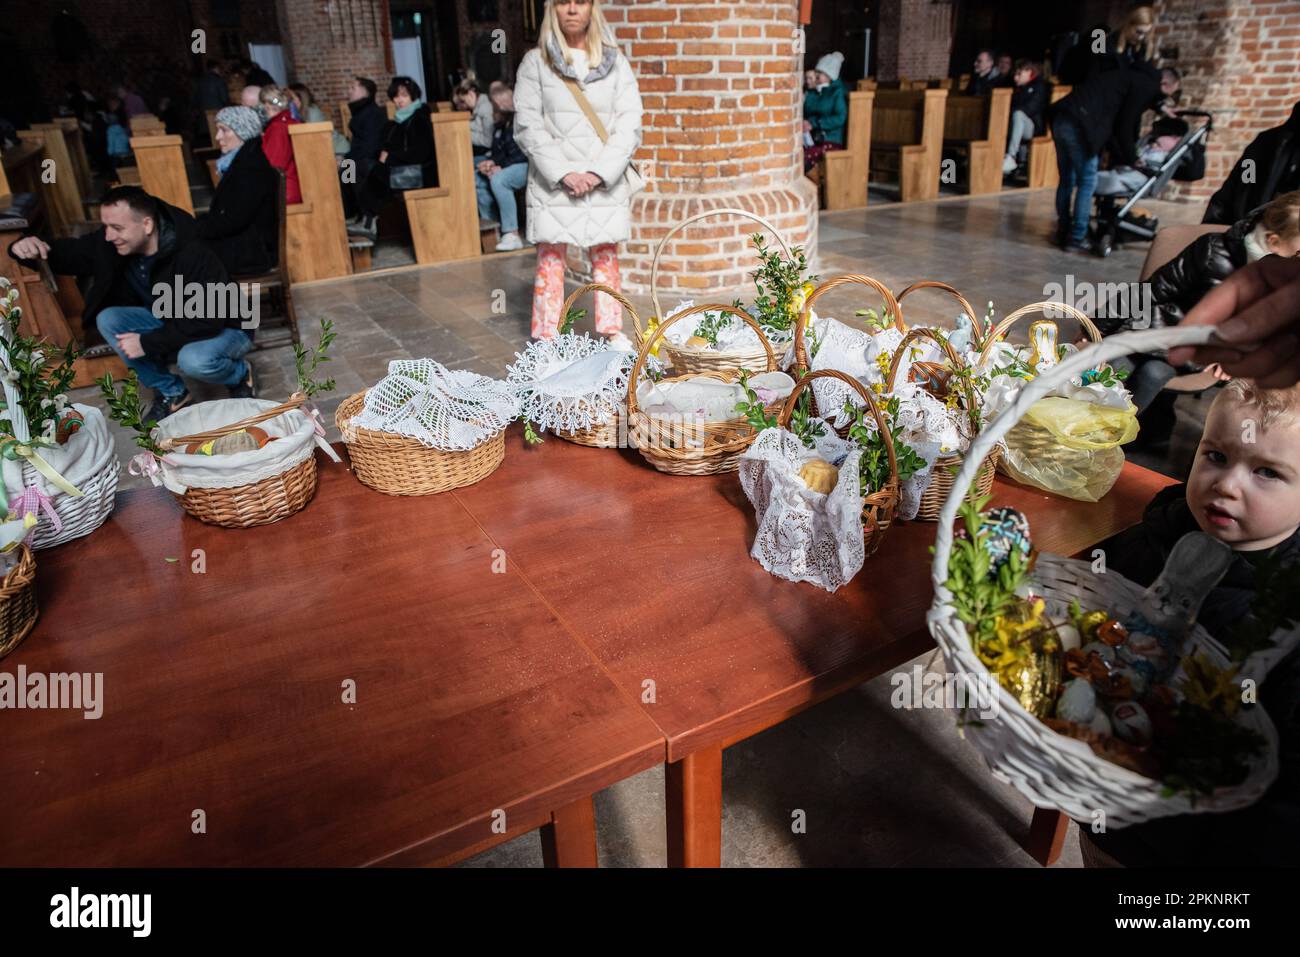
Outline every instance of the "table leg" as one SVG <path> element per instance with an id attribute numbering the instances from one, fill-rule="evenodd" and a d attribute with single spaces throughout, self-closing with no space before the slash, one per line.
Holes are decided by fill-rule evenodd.
<path id="1" fill-rule="evenodd" d="M 668 851 L 669 867 L 721 867 L 722 795 L 722 749 L 720 745 L 696 752 L 666 766 L 666 808 Z"/>
<path id="2" fill-rule="evenodd" d="M 1048 866 L 1056 862 L 1061 854 L 1070 819 L 1059 811 L 1035 807 L 1031 822 L 1027 850 L 1030 855 L 1043 866 Z"/>
<path id="3" fill-rule="evenodd" d="M 588 796 L 552 812 L 550 823 L 543 825 L 540 829 L 544 863 L 546 867 L 591 868 L 598 866 L 594 809 L 592 798 Z"/>

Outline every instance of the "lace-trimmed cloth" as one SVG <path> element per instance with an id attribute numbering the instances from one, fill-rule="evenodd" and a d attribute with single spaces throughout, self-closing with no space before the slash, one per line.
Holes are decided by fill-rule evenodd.
<path id="1" fill-rule="evenodd" d="M 859 475 L 860 450 L 831 435 L 818 441 L 816 449 L 808 450 L 794 434 L 783 428 L 764 429 L 740 459 L 739 476 L 743 490 L 755 508 L 758 527 L 750 555 L 772 574 L 793 581 L 808 582 L 832 592 L 848 582 L 863 567 L 865 555 Z M 802 466 L 813 458 L 821 458 L 839 467 L 838 481 L 829 493 L 818 493 L 807 487 L 799 473 Z"/>
<path id="2" fill-rule="evenodd" d="M 363 411 L 351 420 L 355 426 L 409 437 L 430 448 L 446 451 L 466 451 L 477 447 L 500 432 L 518 415 L 518 402 L 514 390 L 506 383 L 463 370 L 450 370 L 428 358 L 416 360 L 395 360 L 389 364 L 389 375 L 367 391 Z"/>
<path id="3" fill-rule="evenodd" d="M 717 352 L 747 352 L 763 349 L 753 329 L 738 317 L 728 313 L 706 312 L 674 324 L 664 333 L 664 337 L 674 348 L 683 349 L 687 340 L 696 334 L 701 324 L 707 321 L 715 321 L 722 315 L 722 321 L 716 331 Z M 792 338 L 793 330 L 781 330 L 763 326 L 770 343 L 776 344 L 784 343 Z M 664 318 L 665 322 L 674 315 L 694 307 L 694 300 L 684 300 Z"/>
<path id="4" fill-rule="evenodd" d="M 636 353 L 611 348 L 608 342 L 583 335 L 569 333 L 549 339 L 533 341 L 507 370 L 507 381 L 516 392 L 522 416 L 543 430 L 577 431 L 605 424 L 614 419 L 626 397 L 629 376 L 636 359 Z"/>

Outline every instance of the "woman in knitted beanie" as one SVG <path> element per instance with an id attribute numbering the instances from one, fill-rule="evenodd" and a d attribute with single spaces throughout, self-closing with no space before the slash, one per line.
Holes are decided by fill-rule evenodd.
<path id="1" fill-rule="evenodd" d="M 279 188 L 279 176 L 263 152 L 261 118 L 255 110 L 242 106 L 229 106 L 216 114 L 216 140 L 222 154 L 216 165 L 220 177 L 209 210 L 197 220 L 199 235 L 223 263 L 232 276 L 262 273 L 274 267 L 278 259 L 278 223 L 276 217 L 276 192 Z"/>

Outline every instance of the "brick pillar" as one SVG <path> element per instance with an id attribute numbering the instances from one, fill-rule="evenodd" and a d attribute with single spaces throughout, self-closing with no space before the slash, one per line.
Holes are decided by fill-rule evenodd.
<path id="1" fill-rule="evenodd" d="M 1173 183 L 1164 196 L 1202 203 L 1222 184 L 1245 147 L 1261 131 L 1284 123 L 1300 96 L 1300 0 L 1269 2 L 1262 0 L 1156 0 L 1157 45 L 1166 55 L 1164 62 L 1183 73 L 1183 106 L 1208 110 L 1215 115 L 1215 129 L 1209 141 L 1206 176 L 1198 183 Z"/>
<path id="2" fill-rule="evenodd" d="M 937 4 L 929 0 L 882 0 L 879 6 L 877 61 L 871 72 L 880 80 L 891 81 L 901 77 L 914 80 L 947 76 L 953 37 L 955 4 Z"/>
<path id="3" fill-rule="evenodd" d="M 340 4 L 326 4 L 318 0 L 278 0 L 278 14 L 291 82 L 304 82 L 311 88 L 321 106 L 331 118 L 337 121 L 337 104 L 347 99 L 347 88 L 353 75 L 368 76 L 380 87 L 379 102 L 385 102 L 384 91 L 392 74 L 386 62 L 387 34 L 385 27 L 389 14 L 387 0 L 375 0 L 346 7 Z M 327 5 L 335 8 L 332 15 L 326 10 Z"/>
<path id="4" fill-rule="evenodd" d="M 817 195 L 803 173 L 800 147 L 802 50 L 796 2 L 785 0 L 608 0 L 603 9 L 637 75 L 644 104 L 643 146 L 637 157 L 648 175 L 649 187 L 634 200 L 632 238 L 624 247 L 623 280 L 629 291 L 649 291 L 651 258 L 655 247 L 674 224 L 700 211 L 729 206 L 746 209 L 769 220 L 792 246 L 803 246 L 812 261 L 816 252 Z M 660 261 L 660 285 L 665 307 L 683 297 L 731 300 L 731 293 L 748 285 L 757 261 L 747 238 L 760 227 L 738 217 L 723 217 L 690 227 L 674 239 Z"/>

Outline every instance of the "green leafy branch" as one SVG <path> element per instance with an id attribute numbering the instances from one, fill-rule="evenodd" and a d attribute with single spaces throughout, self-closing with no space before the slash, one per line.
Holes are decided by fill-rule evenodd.
<path id="1" fill-rule="evenodd" d="M 749 384 L 750 373 L 746 370 L 740 370 L 739 383 L 746 396 L 746 400 L 736 404 L 735 411 L 743 416 L 751 427 L 757 432 L 776 427 L 778 423 L 778 416 L 768 413 L 764 404 Z"/>
<path id="2" fill-rule="evenodd" d="M 143 407 L 139 395 L 139 383 L 135 371 L 131 370 L 123 381 L 120 393 L 110 373 L 96 380 L 108 408 L 109 417 L 122 426 L 135 432 L 135 444 L 159 456 L 165 454 L 152 436 L 152 431 L 157 425 L 156 420 L 143 420 Z"/>
<path id="3" fill-rule="evenodd" d="M 333 391 L 336 381 L 332 378 L 322 381 L 315 381 L 314 377 L 320 364 L 332 360 L 326 353 L 337 335 L 333 330 L 333 323 L 329 320 L 321 320 L 321 334 L 317 344 L 310 353 L 301 343 L 294 342 L 295 362 L 299 390 L 309 398 L 321 392 Z"/>
<path id="4" fill-rule="evenodd" d="M 989 531 L 982 526 L 982 511 L 992 497 L 975 495 L 972 491 L 964 500 L 957 513 L 966 531 L 966 538 L 954 538 L 948 562 L 948 578 L 945 584 L 952 596 L 954 608 L 971 635 L 973 646 L 977 651 L 981 642 L 994 636 L 997 617 L 1009 611 L 1017 601 L 1016 590 L 1024 581 L 1028 573 L 1024 556 L 1014 548 L 995 576 L 990 575 L 991 559 L 986 546 Z"/>
<path id="5" fill-rule="evenodd" d="M 68 393 L 75 377 L 75 362 L 79 354 L 71 342 L 60 349 L 58 365 L 50 366 L 47 351 L 57 348 L 44 340 L 22 335 L 20 331 L 22 308 L 16 305 L 20 293 L 7 283 L 0 285 L 0 317 L 9 326 L 9 342 L 0 344 L 7 354 L 8 375 L 20 399 L 20 404 L 27 420 L 31 440 L 38 441 L 55 427 L 68 401 Z M 15 432 L 9 415 L 0 416 L 0 429 L 11 436 Z M 0 399 L 0 411 L 5 409 L 5 403 Z"/>
<path id="6" fill-rule="evenodd" d="M 572 307 L 566 313 L 559 326 L 558 331 L 561 335 L 571 333 L 576 323 L 582 321 L 586 316 L 586 310 Z"/>
<path id="7" fill-rule="evenodd" d="M 883 332 L 895 324 L 895 318 L 889 310 L 885 310 L 882 315 L 873 308 L 855 310 L 855 316 L 864 319 L 868 329 L 875 333 Z"/>
<path id="8" fill-rule="evenodd" d="M 862 450 L 859 466 L 860 488 L 864 496 L 884 488 L 890 478 L 888 450 L 880 430 L 867 422 L 865 406 L 856 406 L 846 399 L 844 413 L 854 419 L 848 430 L 848 438 Z M 900 484 L 925 467 L 925 460 L 902 437 L 902 427 L 898 422 L 900 401 L 892 396 L 885 401 L 882 416 L 887 425 L 894 448 L 895 460 Z"/>
<path id="9" fill-rule="evenodd" d="M 762 233 L 756 233 L 750 236 L 762 265 L 753 274 L 757 295 L 754 305 L 754 314 L 760 324 L 781 331 L 791 330 L 801 310 L 795 308 L 795 301 L 805 282 L 818 282 L 819 276 L 807 274 L 808 264 L 803 247 L 794 247 L 788 260 L 779 250 L 769 249 Z"/>

